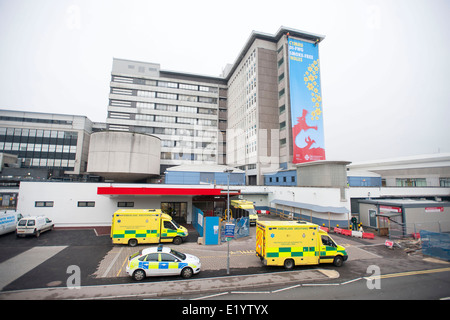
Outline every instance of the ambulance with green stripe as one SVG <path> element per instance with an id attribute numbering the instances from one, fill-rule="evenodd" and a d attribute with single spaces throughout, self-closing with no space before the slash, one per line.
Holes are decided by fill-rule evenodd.
<path id="1" fill-rule="evenodd" d="M 111 230 L 111 236 L 113 244 L 127 244 L 133 247 L 138 244 L 142 244 L 166 242 L 172 242 L 177 245 L 181 244 L 188 235 L 188 230 L 174 221 L 170 215 L 164 213 L 159 209 L 120 209 L 115 212 L 113 216 Z"/>
<path id="2" fill-rule="evenodd" d="M 344 247 L 337 245 L 328 234 L 328 233 L 320 229 L 318 225 L 302 221 L 259 221 L 257 224 L 256 237 L 256 253 L 265 265 L 270 266 L 283 266 L 287 269 L 291 269 L 297 265 L 315 265 L 321 263 L 332 263 L 336 266 L 341 266 L 348 257 Z"/>

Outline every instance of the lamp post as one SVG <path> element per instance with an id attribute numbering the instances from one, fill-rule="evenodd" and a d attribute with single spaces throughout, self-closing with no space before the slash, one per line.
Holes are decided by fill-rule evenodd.
<path id="1" fill-rule="evenodd" d="M 234 172 L 232 168 L 227 168 L 223 171 L 228 174 L 227 175 L 227 220 L 228 224 L 230 221 L 230 202 L 229 198 L 230 192 L 229 187 L 230 173 Z M 230 273 L 230 254 L 229 239 L 227 238 L 227 275 L 231 274 Z"/>

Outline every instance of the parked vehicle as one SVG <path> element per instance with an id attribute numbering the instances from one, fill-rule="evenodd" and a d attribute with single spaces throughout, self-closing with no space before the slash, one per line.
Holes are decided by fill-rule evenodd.
<path id="1" fill-rule="evenodd" d="M 18 222 L 23 216 L 19 213 L 15 211 L 10 210 L 0 211 L 0 235 L 15 231 Z"/>
<path id="2" fill-rule="evenodd" d="M 149 276 L 181 275 L 184 278 L 189 278 L 193 275 L 199 273 L 201 268 L 200 259 L 192 255 L 178 252 L 162 245 L 157 246 L 159 247 L 153 247 L 142 250 L 132 255 L 128 259 L 128 263 L 126 269 L 127 274 L 133 277 L 133 280 L 140 281 Z"/>
<path id="3" fill-rule="evenodd" d="M 42 216 L 32 216 L 30 217 L 25 217 L 20 220 L 17 225 L 16 230 L 16 234 L 18 237 L 21 236 L 33 235 L 34 236 L 39 237 L 41 233 L 46 231 L 53 230 L 55 224 L 48 217 Z"/>
<path id="4" fill-rule="evenodd" d="M 283 266 L 287 269 L 291 269 L 297 265 L 313 265 L 321 263 L 332 263 L 336 266 L 341 266 L 348 257 L 344 247 L 337 245 L 330 236 L 317 225 L 311 223 L 300 221 L 262 221 L 257 223 L 256 244 L 256 252 L 265 265 L 270 266 Z"/>
<path id="5" fill-rule="evenodd" d="M 258 220 L 258 215 L 254 207 L 254 206 L 253 202 L 245 200 L 231 200 L 231 206 L 232 216 L 236 218 L 243 217 L 248 217 L 249 219 L 249 224 L 252 225 L 256 225 L 256 224 Z"/>
<path id="6" fill-rule="evenodd" d="M 170 215 L 162 213 L 161 209 L 120 209 L 115 212 L 112 219 L 111 236 L 113 244 L 127 244 L 133 247 L 141 243 L 149 243 L 172 242 L 177 245 L 181 244 L 183 240 L 188 236 L 188 230 L 174 221 Z"/>

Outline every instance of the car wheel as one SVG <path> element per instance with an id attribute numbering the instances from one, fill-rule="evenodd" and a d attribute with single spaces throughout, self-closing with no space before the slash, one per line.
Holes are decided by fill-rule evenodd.
<path id="1" fill-rule="evenodd" d="M 182 238 L 180 237 L 176 237 L 173 239 L 173 243 L 176 245 L 180 245 L 182 242 Z"/>
<path id="2" fill-rule="evenodd" d="M 40 231 L 36 230 L 35 233 L 36 238 L 38 238 L 40 235 Z"/>
<path id="3" fill-rule="evenodd" d="M 143 281 L 141 280 L 145 279 L 146 275 L 145 271 L 141 269 L 138 269 L 134 271 L 132 276 L 134 280 L 139 281 Z"/>
<path id="4" fill-rule="evenodd" d="M 181 272 L 181 276 L 185 279 L 191 278 L 193 274 L 193 272 L 192 268 L 189 267 L 185 267 Z"/>
<path id="5" fill-rule="evenodd" d="M 284 266 L 286 270 L 290 270 L 294 268 L 295 264 L 295 263 L 293 259 L 286 259 L 284 262 Z"/>
<path id="6" fill-rule="evenodd" d="M 137 239 L 131 239 L 128 241 L 128 245 L 131 247 L 135 247 L 138 243 Z"/>
<path id="7" fill-rule="evenodd" d="M 335 257 L 333 262 L 334 266 L 339 267 L 341 267 L 343 264 L 343 260 L 342 256 L 339 255 Z"/>

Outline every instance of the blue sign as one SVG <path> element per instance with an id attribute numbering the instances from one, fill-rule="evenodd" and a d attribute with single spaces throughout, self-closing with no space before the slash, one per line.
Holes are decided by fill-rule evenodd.
<path id="1" fill-rule="evenodd" d="M 227 223 L 225 226 L 225 237 L 233 238 L 234 237 L 235 225 L 236 224 Z"/>
<path id="2" fill-rule="evenodd" d="M 324 134 L 323 127 L 323 115 L 319 60 L 318 47 L 316 43 L 312 43 L 289 37 L 288 42 L 290 88 L 291 114 L 291 118 L 293 138 L 293 163 L 300 163 L 319 160 L 325 160 Z"/>

